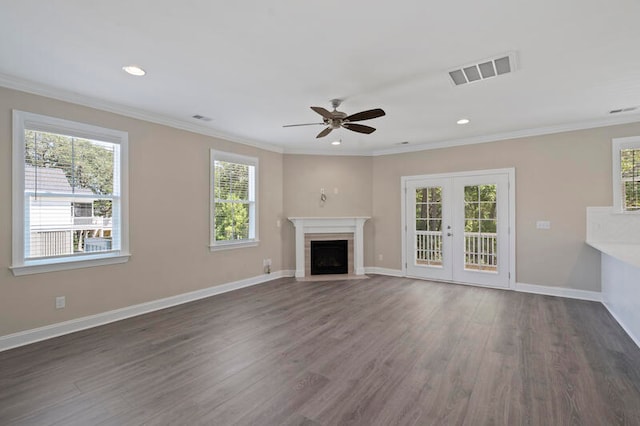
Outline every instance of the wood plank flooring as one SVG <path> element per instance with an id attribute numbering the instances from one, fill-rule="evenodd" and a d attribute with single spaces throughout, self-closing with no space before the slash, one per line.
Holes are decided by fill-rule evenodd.
<path id="1" fill-rule="evenodd" d="M 5 425 L 434 425 L 640 425 L 640 351 L 600 303 L 400 278 L 375 276 L 367 280 L 305 282 L 283 279 L 0 353 L 0 424 Z"/>

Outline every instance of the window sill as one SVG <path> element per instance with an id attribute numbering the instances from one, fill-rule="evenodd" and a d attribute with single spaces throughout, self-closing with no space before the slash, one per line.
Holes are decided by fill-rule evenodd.
<path id="1" fill-rule="evenodd" d="M 248 241 L 235 242 L 219 243 L 214 245 L 210 245 L 209 248 L 210 252 L 226 250 L 241 248 L 250 247 L 254 247 L 259 245 L 259 240 L 246 240 Z"/>
<path id="2" fill-rule="evenodd" d="M 52 259 L 28 261 L 23 265 L 10 267 L 14 276 L 19 276 L 58 271 L 69 270 L 92 267 L 124 263 L 129 262 L 130 254 L 116 253 L 118 254 L 100 255 L 96 255 L 82 256 L 82 258 L 64 258 L 52 260 Z"/>

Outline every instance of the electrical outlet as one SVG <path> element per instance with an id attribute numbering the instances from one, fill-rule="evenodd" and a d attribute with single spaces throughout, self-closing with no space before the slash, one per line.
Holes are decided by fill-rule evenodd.
<path id="1" fill-rule="evenodd" d="M 537 221 L 536 224 L 536 229 L 544 230 L 548 230 L 551 228 L 551 224 L 550 221 Z"/>
<path id="2" fill-rule="evenodd" d="M 55 305 L 56 309 L 60 309 L 65 308 L 66 304 L 66 297 L 64 296 L 60 296 L 55 298 Z"/>

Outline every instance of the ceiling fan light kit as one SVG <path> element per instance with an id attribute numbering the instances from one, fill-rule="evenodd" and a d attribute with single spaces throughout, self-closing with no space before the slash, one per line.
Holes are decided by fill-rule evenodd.
<path id="1" fill-rule="evenodd" d="M 373 133 L 376 129 L 372 127 L 355 123 L 354 122 L 367 120 L 381 117 L 387 114 L 382 109 L 378 108 L 364 111 L 349 115 L 336 109 L 340 106 L 342 101 L 338 99 L 331 100 L 333 111 L 329 111 L 325 108 L 312 106 L 311 109 L 323 117 L 323 123 L 296 124 L 282 126 L 285 127 L 292 127 L 312 125 L 327 125 L 315 138 L 321 138 L 327 136 L 335 129 L 344 128 L 356 132 L 366 134 Z"/>

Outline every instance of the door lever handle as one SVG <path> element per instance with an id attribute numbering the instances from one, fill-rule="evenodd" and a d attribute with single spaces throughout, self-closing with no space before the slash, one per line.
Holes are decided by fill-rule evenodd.
<path id="1" fill-rule="evenodd" d="M 452 236 L 453 235 L 450 231 L 449 233 L 448 231 L 447 236 Z"/>

